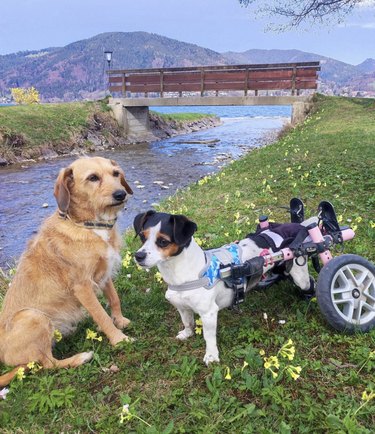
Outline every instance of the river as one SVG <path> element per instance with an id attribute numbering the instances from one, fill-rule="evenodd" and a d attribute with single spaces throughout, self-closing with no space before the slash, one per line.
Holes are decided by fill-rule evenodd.
<path id="1" fill-rule="evenodd" d="M 130 226 L 135 215 L 150 208 L 153 203 L 159 202 L 162 198 L 173 194 L 177 188 L 182 188 L 208 174 L 216 171 L 233 159 L 237 159 L 252 148 L 259 146 L 264 143 L 264 138 L 271 133 L 276 133 L 290 117 L 290 106 L 254 107 L 201 107 L 157 108 L 153 110 L 166 113 L 181 112 L 215 113 L 222 118 L 223 125 L 211 129 L 163 140 L 149 144 L 127 146 L 125 150 L 107 151 L 97 154 L 116 160 L 126 172 L 126 177 L 134 192 L 133 197 L 128 201 L 127 210 L 123 212 L 119 220 L 120 229 L 124 230 Z M 52 160 L 0 169 L 0 267 L 7 268 L 13 266 L 16 260 L 25 248 L 27 240 L 36 232 L 42 221 L 57 208 L 53 194 L 54 182 L 60 169 L 69 165 L 76 157 L 65 157 Z M 215 145 L 186 143 L 192 141 L 210 141 L 219 140 Z"/>

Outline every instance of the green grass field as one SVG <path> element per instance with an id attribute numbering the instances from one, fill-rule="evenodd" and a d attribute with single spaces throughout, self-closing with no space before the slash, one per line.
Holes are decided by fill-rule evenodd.
<path id="1" fill-rule="evenodd" d="M 84 350 L 95 350 L 93 362 L 74 370 L 28 372 L 23 380 L 13 380 L 6 400 L 0 402 L 0 433 L 68 432 L 73 433 L 293 433 L 373 433 L 375 424 L 375 329 L 367 334 L 346 335 L 332 330 L 325 321 L 315 300 L 305 301 L 290 283 L 284 282 L 264 291 L 254 291 L 247 295 L 240 314 L 226 309 L 219 313 L 218 340 L 221 362 L 207 368 L 202 362 L 205 347 L 203 337 L 198 334 L 182 344 L 173 338 L 181 327 L 178 312 L 163 299 L 166 287 L 154 271 L 139 271 L 129 257 L 140 245 L 133 233 L 127 233 L 124 263 L 116 282 L 125 315 L 133 321 L 127 334 L 136 338 L 136 342 L 111 348 L 105 336 L 101 341 L 86 339 L 86 328 L 99 332 L 91 319 L 87 319 L 72 336 L 56 344 L 54 353 L 59 359 Z M 205 178 L 161 203 L 160 210 L 186 214 L 199 225 L 197 235 L 205 247 L 215 247 L 238 238 L 255 229 L 257 216 L 264 214 L 277 221 L 287 221 L 288 215 L 280 206 L 288 205 L 291 196 L 300 196 L 306 204 L 306 216 L 314 215 L 319 202 L 324 199 L 333 202 L 340 219 L 355 228 L 356 238 L 345 245 L 345 253 L 355 253 L 375 262 L 375 147 L 375 100 L 316 97 L 314 112 L 305 122 L 269 146 L 255 150 L 211 177 Z M 264 365 L 264 357 L 278 356 L 279 368 L 273 367 L 277 378 Z M 293 360 L 281 356 L 291 338 L 295 352 Z M 290 373 L 301 375 L 295 380 Z M 1 372 L 8 370 L 1 365 Z"/>

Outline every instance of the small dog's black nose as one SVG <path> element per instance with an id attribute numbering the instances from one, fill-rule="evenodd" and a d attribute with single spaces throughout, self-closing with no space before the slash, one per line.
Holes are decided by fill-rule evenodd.
<path id="1" fill-rule="evenodd" d="M 134 256 L 137 262 L 141 262 L 146 258 L 147 254 L 145 251 L 139 251 L 135 253 Z"/>
<path id="2" fill-rule="evenodd" d="M 123 190 L 116 190 L 112 195 L 115 200 L 118 201 L 124 201 L 124 200 L 126 196 L 126 192 Z"/>

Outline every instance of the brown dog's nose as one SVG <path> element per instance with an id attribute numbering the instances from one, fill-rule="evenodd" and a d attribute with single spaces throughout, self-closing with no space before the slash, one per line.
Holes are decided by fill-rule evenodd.
<path id="1" fill-rule="evenodd" d="M 112 195 L 115 200 L 120 202 L 124 200 L 126 196 L 126 192 L 123 190 L 116 190 Z"/>

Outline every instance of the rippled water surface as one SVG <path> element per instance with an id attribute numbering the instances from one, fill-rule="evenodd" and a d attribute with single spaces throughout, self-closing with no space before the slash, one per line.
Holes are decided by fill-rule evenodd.
<path id="1" fill-rule="evenodd" d="M 120 219 L 121 231 L 131 225 L 133 219 L 136 214 L 150 208 L 152 203 L 158 202 L 162 198 L 173 194 L 177 189 L 185 186 L 212 172 L 217 171 L 219 167 L 233 159 L 238 158 L 251 148 L 261 145 L 265 136 L 280 129 L 290 115 L 290 107 L 190 107 L 175 109 L 170 108 L 157 110 L 165 112 L 178 111 L 191 112 L 214 113 L 222 117 L 223 125 L 215 128 L 144 145 L 132 145 L 121 151 L 108 151 L 96 154 L 117 160 L 124 169 L 128 180 L 133 189 L 134 193 Z M 24 249 L 27 241 L 37 230 L 44 218 L 57 209 L 53 194 L 53 188 L 56 177 L 60 169 L 67 166 L 76 157 L 70 157 L 30 164 L 22 167 L 0 168 L 0 266 L 5 267 L 11 265 Z M 215 145 L 185 143 L 191 141 L 209 141 L 219 139 Z M 163 181 L 164 188 L 153 181 Z M 47 208 L 41 207 L 45 203 L 49 204 Z"/>

